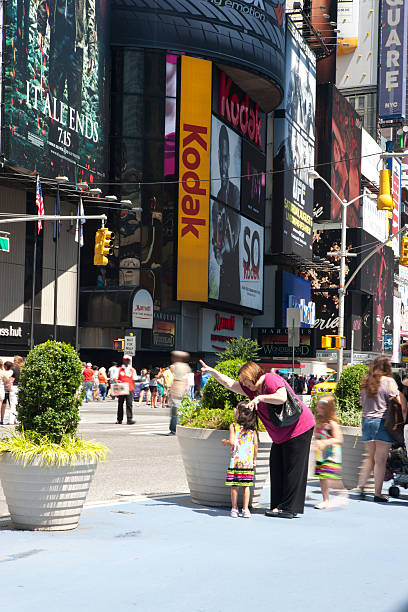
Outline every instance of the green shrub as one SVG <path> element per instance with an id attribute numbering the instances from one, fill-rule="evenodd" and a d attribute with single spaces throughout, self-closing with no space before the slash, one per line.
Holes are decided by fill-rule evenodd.
<path id="1" fill-rule="evenodd" d="M 342 373 L 338 384 L 335 391 L 335 395 L 338 405 L 338 415 L 342 424 L 346 425 L 361 426 L 361 415 L 360 396 L 361 382 L 368 371 L 368 366 L 364 364 L 358 364 L 347 367 Z"/>
<path id="2" fill-rule="evenodd" d="M 354 426 L 358 427 L 361 426 L 361 409 L 359 405 L 357 408 L 351 408 L 340 406 L 337 398 L 335 395 L 336 403 L 336 413 L 341 425 L 348 426 Z M 316 419 L 316 405 L 319 398 L 323 396 L 329 394 L 326 392 L 317 393 L 312 397 L 310 407 Z"/>
<path id="3" fill-rule="evenodd" d="M 257 341 L 240 337 L 236 339 L 232 339 L 227 342 L 227 348 L 222 352 L 216 354 L 220 362 L 238 359 L 243 360 L 243 362 L 253 361 L 255 362 L 260 360 L 259 354 L 260 348 Z"/>
<path id="4" fill-rule="evenodd" d="M 18 415 L 20 423 L 20 431 L 32 431 L 42 436 L 46 436 L 50 442 L 59 444 L 65 436 L 74 436 L 80 419 L 79 408 L 82 402 L 83 394 L 79 390 L 83 379 L 81 362 L 73 347 L 62 342 L 48 341 L 37 346 L 29 352 L 20 376 L 19 386 Z"/>
<path id="5" fill-rule="evenodd" d="M 204 387 L 201 403 L 202 408 L 211 409 L 217 409 L 221 410 L 234 408 L 239 401 L 246 398 L 228 390 L 219 383 L 211 376 L 207 381 Z M 241 359 L 231 359 L 233 360 L 223 361 L 218 364 L 215 369 L 235 380 L 238 380 L 238 372 L 244 361 Z"/>

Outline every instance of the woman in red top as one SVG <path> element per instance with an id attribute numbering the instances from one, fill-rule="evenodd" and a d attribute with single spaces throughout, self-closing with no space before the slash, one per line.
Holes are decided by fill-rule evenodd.
<path id="1" fill-rule="evenodd" d="M 306 489 L 310 445 L 315 423 L 313 415 L 307 406 L 302 403 L 302 412 L 295 423 L 287 427 L 278 428 L 271 423 L 268 405 L 281 405 L 286 401 L 288 388 L 294 396 L 293 390 L 284 379 L 276 374 L 265 374 L 258 364 L 249 361 L 241 367 L 239 373 L 239 381 L 236 381 L 201 362 L 202 366 L 202 372 L 208 372 L 222 385 L 235 393 L 248 396 L 251 400 L 249 405 L 257 410 L 258 416 L 264 425 L 273 442 L 270 455 L 271 507 L 265 514 L 272 517 L 293 518 L 299 513 L 303 513 Z"/>

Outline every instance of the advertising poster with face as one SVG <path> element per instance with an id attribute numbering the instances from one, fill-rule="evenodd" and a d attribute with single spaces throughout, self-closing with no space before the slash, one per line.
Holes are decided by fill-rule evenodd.
<path id="1" fill-rule="evenodd" d="M 273 242 L 277 245 L 274 250 L 307 258 L 312 257 L 313 181 L 309 178 L 308 171 L 314 167 L 314 130 L 316 95 L 316 64 L 314 56 L 295 29 L 288 25 L 286 43 L 286 95 L 274 122 L 274 170 L 283 170 L 274 174 L 274 193 L 276 197 L 273 210 L 274 230 L 278 227 L 282 228 L 280 236 L 274 231 Z"/>
<path id="2" fill-rule="evenodd" d="M 244 306 L 252 309 L 261 310 L 263 306 L 263 253 L 264 231 L 262 227 L 241 216 L 236 212 L 216 201 L 212 200 L 210 218 L 209 287 L 209 298 L 223 302 Z"/>
<path id="3" fill-rule="evenodd" d="M 242 149 L 242 174 L 243 172 L 241 187 L 241 212 L 259 223 L 264 224 L 265 206 L 265 189 L 266 185 L 265 164 L 265 156 L 245 140 L 243 140 Z"/>
<path id="4" fill-rule="evenodd" d="M 20 168 L 47 176 L 66 175 L 72 180 L 83 178 L 88 180 L 105 174 L 105 89 L 107 65 L 109 4 L 106 0 L 45 0 L 33 1 L 11 0 L 6 7 L 5 63 L 5 89 L 4 102 L 8 125 L 5 134 L 5 153 L 10 162 Z"/>
<path id="5" fill-rule="evenodd" d="M 228 127 L 213 115 L 212 120 L 211 164 L 211 196 L 214 198 L 236 210 L 240 210 L 241 162 L 241 139 L 238 134 Z"/>

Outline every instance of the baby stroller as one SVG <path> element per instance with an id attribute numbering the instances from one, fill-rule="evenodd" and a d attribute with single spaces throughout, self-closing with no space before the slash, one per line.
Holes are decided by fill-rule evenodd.
<path id="1" fill-rule="evenodd" d="M 408 460 L 406 446 L 395 442 L 389 453 L 387 462 L 385 479 L 393 480 L 393 484 L 389 489 L 389 495 L 394 498 L 398 498 L 400 494 L 400 486 L 407 490 L 408 486 Z"/>

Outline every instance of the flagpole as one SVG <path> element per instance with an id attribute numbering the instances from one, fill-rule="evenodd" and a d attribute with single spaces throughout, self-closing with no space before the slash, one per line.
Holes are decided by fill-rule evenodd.
<path id="1" fill-rule="evenodd" d="M 82 222 L 78 218 L 77 223 L 78 234 L 77 237 L 77 280 L 76 303 L 76 318 L 75 341 L 75 348 L 78 353 L 80 348 L 79 343 L 79 307 L 80 285 L 80 271 L 81 249 L 81 240 Z M 82 214 L 82 198 L 80 198 L 78 208 L 78 214 Z"/>
<path id="2" fill-rule="evenodd" d="M 55 221 L 55 238 L 54 261 L 54 316 L 53 320 L 54 330 L 54 340 L 57 341 L 57 319 L 58 297 L 58 280 L 59 246 L 59 222 Z M 60 209 L 59 192 L 59 182 L 57 182 L 57 201 L 56 205 Z M 60 215 L 60 210 L 59 210 L 54 213 Z"/>
<path id="3" fill-rule="evenodd" d="M 30 322 L 31 320 L 30 337 L 30 349 L 33 349 L 34 345 L 34 303 L 35 299 L 36 279 L 36 270 L 37 248 L 37 244 L 38 230 L 36 225 L 34 231 L 35 235 L 34 242 L 33 261 L 32 286 L 31 309 L 31 315 Z"/>

